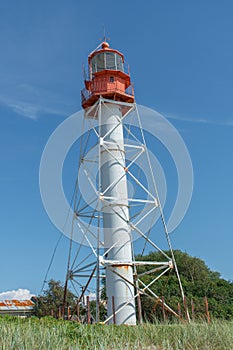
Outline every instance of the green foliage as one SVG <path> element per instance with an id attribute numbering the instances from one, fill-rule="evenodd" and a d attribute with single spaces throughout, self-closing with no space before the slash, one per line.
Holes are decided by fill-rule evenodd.
<path id="1" fill-rule="evenodd" d="M 216 318 L 229 320 L 233 320 L 233 283 L 225 280 L 221 278 L 219 273 L 211 271 L 201 259 L 190 256 L 186 253 L 176 250 L 174 252 L 185 295 L 187 299 L 187 304 L 191 317 L 202 318 L 206 317 L 204 298 L 207 297 L 211 317 Z M 161 298 L 164 297 L 165 302 L 174 310 L 178 313 L 178 303 L 180 303 L 181 311 L 184 317 L 184 308 L 181 302 L 181 295 L 175 271 L 174 269 L 155 282 L 151 287 L 152 291 Z M 52 309 L 54 317 L 58 317 L 58 309 L 62 306 L 64 290 L 60 282 L 52 280 L 49 282 L 47 291 L 37 299 L 36 314 L 38 317 L 51 315 Z M 165 319 L 161 304 L 153 297 L 141 295 L 142 309 L 144 320 L 152 322 Z M 143 257 L 137 255 L 136 260 L 155 261 L 164 261 L 164 256 L 159 252 L 155 252 Z M 149 284 L 161 271 L 143 275 L 140 279 L 146 284 Z M 68 290 L 67 297 L 67 303 L 74 311 L 76 303 L 76 299 L 72 293 Z M 103 321 L 106 315 L 106 308 L 100 303 L 100 320 Z M 149 266 L 140 266 L 137 273 L 142 274 L 149 270 Z M 91 312 L 95 320 L 95 311 L 96 301 L 90 302 Z M 86 310 L 80 305 L 80 316 L 86 316 Z M 106 291 L 104 287 L 101 297 L 105 301 Z M 194 307 L 194 315 L 192 315 L 191 302 Z M 166 318 L 171 319 L 171 314 L 166 313 Z M 169 256 L 169 251 L 165 253 Z"/>
<path id="2" fill-rule="evenodd" d="M 61 283 L 60 281 L 56 281 L 52 279 L 48 282 L 48 288 L 44 293 L 44 294 L 38 297 L 36 301 L 36 308 L 35 312 L 36 316 L 40 317 L 54 315 L 54 317 L 58 317 L 59 309 L 60 308 L 61 308 L 63 304 L 64 292 L 64 288 Z M 68 289 L 67 293 L 66 304 L 69 306 L 73 309 L 75 308 L 76 303 L 76 299 L 74 295 Z"/>
<path id="3" fill-rule="evenodd" d="M 186 253 L 176 250 L 174 252 L 177 265 L 186 297 L 190 313 L 191 315 L 191 299 L 194 306 L 195 316 L 198 317 L 204 317 L 205 313 L 205 308 L 204 297 L 207 297 L 209 305 L 209 310 L 213 318 L 233 319 L 233 284 L 221 278 L 219 273 L 211 271 L 201 259 L 190 256 Z M 159 297 L 164 297 L 165 302 L 177 311 L 177 306 L 180 299 L 180 290 L 175 272 L 174 270 L 166 274 L 150 287 Z M 142 295 L 142 306 L 144 318 L 150 321 L 153 321 L 155 317 L 160 319 L 164 316 L 162 314 L 161 305 L 153 298 Z M 163 261 L 165 257 L 159 252 L 155 252 L 143 257 L 137 256 L 137 259 L 151 261 Z M 152 273 L 152 274 L 141 277 L 144 283 L 148 284 L 151 281 L 156 277 L 156 273 Z M 139 267 L 138 274 L 142 273 L 148 270 L 148 266 Z M 165 253 L 169 256 L 169 251 Z"/>

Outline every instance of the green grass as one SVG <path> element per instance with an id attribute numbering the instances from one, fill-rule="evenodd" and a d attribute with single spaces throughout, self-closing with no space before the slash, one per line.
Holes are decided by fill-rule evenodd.
<path id="1" fill-rule="evenodd" d="M 128 327 L 124 326 L 89 325 L 81 325 L 71 322 L 59 321 L 49 318 L 40 319 L 35 318 L 27 319 L 22 319 L 7 317 L 2 317 L 0 320 L 0 349 L 3 350 L 72 350 L 81 350 L 85 349 L 92 350 L 96 349 L 107 350 L 131 350 L 135 349 L 156 350 L 233 350 L 233 322 L 221 321 L 215 321 L 208 325 L 204 322 L 187 324 L 145 324 L 141 326 Z"/>

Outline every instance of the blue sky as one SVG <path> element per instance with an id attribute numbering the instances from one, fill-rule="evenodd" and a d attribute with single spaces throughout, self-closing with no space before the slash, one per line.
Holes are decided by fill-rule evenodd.
<path id="1" fill-rule="evenodd" d="M 232 193 L 233 164 L 232 160 L 233 138 L 233 23 L 232 19 L 233 5 L 232 0 L 190 0 L 120 1 L 114 3 L 107 1 L 71 1 L 11 1 L 0 1 L 0 114 L 1 176 L 0 187 L 1 199 L 0 203 L 1 219 L 0 292 L 25 288 L 34 293 L 39 293 L 59 233 L 50 221 L 41 202 L 38 177 L 40 160 L 43 149 L 51 133 L 65 118 L 80 109 L 80 91 L 83 87 L 82 63 L 86 62 L 87 56 L 100 42 L 104 24 L 112 46 L 123 52 L 131 68 L 131 75 L 134 82 L 137 102 L 154 109 L 166 116 L 181 134 L 191 155 L 194 171 L 194 193 L 188 213 L 172 237 L 172 245 L 204 260 L 211 269 L 220 272 L 223 278 L 232 280 L 233 247 Z M 64 280 L 68 240 L 64 238 L 58 249 L 51 272 L 51 277 Z"/>

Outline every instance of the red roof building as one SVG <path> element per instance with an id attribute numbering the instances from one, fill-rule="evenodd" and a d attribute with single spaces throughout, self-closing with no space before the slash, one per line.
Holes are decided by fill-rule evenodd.
<path id="1" fill-rule="evenodd" d="M 0 303 L 0 315 L 6 315 L 19 316 L 23 316 L 25 317 L 30 316 L 34 314 L 35 304 L 32 300 L 1 300 Z"/>

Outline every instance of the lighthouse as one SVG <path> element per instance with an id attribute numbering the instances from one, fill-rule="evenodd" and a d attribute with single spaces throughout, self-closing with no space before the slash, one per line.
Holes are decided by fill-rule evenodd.
<path id="1" fill-rule="evenodd" d="M 106 269 L 106 286 L 108 317 L 109 323 L 135 325 L 136 321 L 134 276 L 133 272 L 131 227 L 129 217 L 129 208 L 127 182 L 127 173 L 123 127 L 123 119 L 134 103 L 134 93 L 128 68 L 126 67 L 123 54 L 117 50 L 111 48 L 105 40 L 99 47 L 88 56 L 88 75 L 85 79 L 85 89 L 81 92 L 82 104 L 86 118 L 93 118 L 98 120 L 99 164 L 99 188 L 98 193 L 99 211 L 101 211 L 103 230 L 105 253 L 104 261 L 100 259 L 99 263 L 104 265 Z"/>

